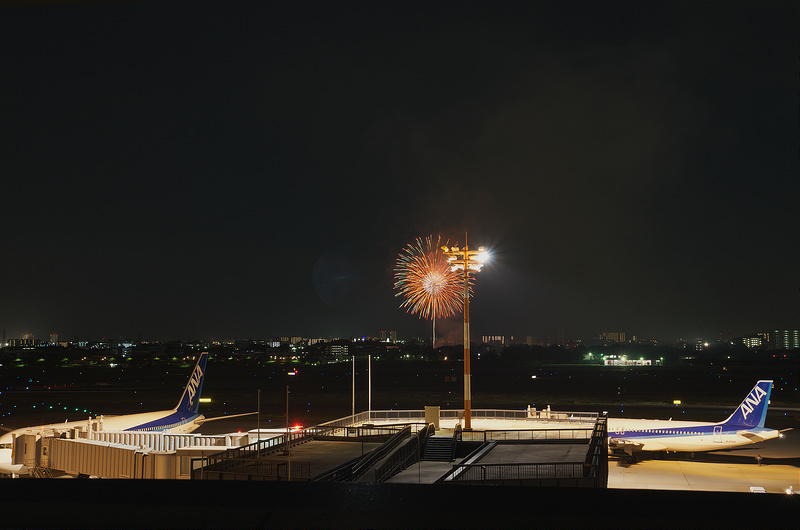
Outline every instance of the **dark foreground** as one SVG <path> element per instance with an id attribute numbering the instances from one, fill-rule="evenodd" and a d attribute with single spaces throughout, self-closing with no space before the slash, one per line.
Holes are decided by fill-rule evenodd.
<path id="1" fill-rule="evenodd" d="M 527 528 L 567 529 L 584 528 L 617 530 L 624 529 L 797 529 L 800 498 L 796 495 L 744 494 L 662 491 L 643 491 L 506 487 L 384 484 L 294 483 L 203 482 L 78 480 L 18 480 L 3 483 L 3 528 L 75 529 L 79 528 L 116 529 L 192 529 L 287 528 L 462 529 Z"/>

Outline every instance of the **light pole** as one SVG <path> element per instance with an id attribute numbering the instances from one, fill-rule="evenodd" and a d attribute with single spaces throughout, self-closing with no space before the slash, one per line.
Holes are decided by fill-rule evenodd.
<path id="1" fill-rule="evenodd" d="M 455 246 L 451 247 L 441 247 L 447 257 L 452 270 L 463 270 L 464 288 L 463 294 L 464 300 L 464 414 L 465 421 L 464 430 L 471 430 L 471 374 L 470 359 L 471 355 L 470 348 L 469 311 L 469 277 L 470 271 L 479 272 L 490 255 L 485 247 L 480 247 L 476 250 L 469 250 L 466 233 L 464 249 Z"/>
<path id="2" fill-rule="evenodd" d="M 286 448 L 285 450 L 288 457 L 287 470 L 287 480 L 291 482 L 291 450 L 290 435 L 289 412 L 289 393 L 290 395 L 289 385 L 286 385 Z"/>

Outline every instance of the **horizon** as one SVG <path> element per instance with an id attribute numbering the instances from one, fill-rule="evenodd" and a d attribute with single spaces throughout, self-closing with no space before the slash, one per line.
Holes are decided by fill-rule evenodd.
<path id="1" fill-rule="evenodd" d="M 369 342 L 393 344 L 403 344 L 416 343 L 424 345 L 431 342 L 431 337 L 418 336 L 406 337 L 396 336 L 394 341 L 389 337 L 381 337 L 380 333 L 391 333 L 395 330 L 385 330 L 376 335 L 321 336 L 275 335 L 225 338 L 213 337 L 152 338 L 139 336 L 135 338 L 131 337 L 69 338 L 56 334 L 47 334 L 48 340 L 38 338 L 33 334 L 23 334 L 20 339 L 8 338 L 0 347 L 47 346 L 94 344 L 113 342 L 120 344 L 138 345 L 177 342 L 186 344 L 205 343 L 216 345 L 229 345 L 242 342 L 265 343 L 268 347 L 277 342 L 281 345 L 312 341 L 323 343 L 342 340 L 352 342 Z M 764 348 L 772 342 L 772 333 L 784 333 L 798 335 L 798 329 L 776 329 L 747 334 L 739 336 L 694 337 L 660 338 L 656 336 L 648 338 L 616 332 L 611 333 L 611 338 L 605 333 L 589 337 L 572 337 L 566 334 L 564 338 L 564 344 L 559 343 L 557 336 L 529 335 L 487 335 L 483 334 L 471 337 L 471 344 L 499 344 L 504 347 L 513 346 L 546 347 L 556 346 L 566 348 L 581 346 L 603 346 L 620 345 L 643 346 L 677 346 L 690 344 L 696 346 L 702 342 L 705 348 L 720 345 L 745 345 L 732 342 L 738 339 L 753 338 L 762 338 Z M 435 348 L 463 346 L 463 340 L 452 340 L 437 336 Z M 308 346 L 313 346 L 317 342 L 311 342 Z M 20 342 L 12 346 L 11 342 Z M 756 346 L 747 346 L 750 350 Z M 52 341 L 54 335 L 57 340 Z"/>

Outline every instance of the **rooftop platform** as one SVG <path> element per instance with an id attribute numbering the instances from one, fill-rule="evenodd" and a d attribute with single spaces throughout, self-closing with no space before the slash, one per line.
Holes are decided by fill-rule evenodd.
<path id="1" fill-rule="evenodd" d="M 605 421 L 586 415 L 579 420 L 547 411 L 548 418 L 533 417 L 526 411 L 482 411 L 484 416 L 476 418 L 473 430 L 463 430 L 457 418 L 442 418 L 437 408 L 432 422 L 426 423 L 418 411 L 372 411 L 337 420 L 290 434 L 288 445 L 283 438 L 266 440 L 193 462 L 193 478 L 209 480 L 291 480 L 309 480 L 361 482 L 424 483 L 448 482 L 461 485 L 477 483 L 544 485 L 584 485 L 590 487 L 605 487 L 606 448 Z"/>

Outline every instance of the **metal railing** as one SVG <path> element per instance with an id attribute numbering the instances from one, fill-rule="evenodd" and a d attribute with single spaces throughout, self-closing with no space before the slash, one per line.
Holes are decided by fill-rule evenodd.
<path id="1" fill-rule="evenodd" d="M 595 423 L 599 415 L 593 412 L 563 412 L 542 410 L 534 412 L 525 410 L 473 409 L 470 416 L 474 419 L 537 420 L 565 422 Z M 357 423 L 375 421 L 402 421 L 409 422 L 413 421 L 424 423 L 425 419 L 425 410 L 373 410 L 368 412 L 364 412 L 322 424 L 327 425 L 337 424 L 344 425 L 352 425 Z M 464 409 L 455 409 L 451 410 L 439 410 L 440 423 L 446 423 L 445 420 L 459 422 L 463 417 Z"/>
<path id="2" fill-rule="evenodd" d="M 354 415 L 348 416 L 327 422 L 321 424 L 316 427 L 323 428 L 329 428 L 334 430 L 338 429 L 342 429 L 359 424 L 369 422 L 370 418 L 370 412 L 365 411 Z"/>
<path id="3" fill-rule="evenodd" d="M 395 420 L 411 421 L 425 423 L 425 414 L 424 410 L 374 410 L 369 412 L 369 421 L 397 421 Z"/>
<path id="4" fill-rule="evenodd" d="M 503 483 L 547 479 L 575 478 L 584 476 L 584 467 L 582 463 L 525 463 L 503 464 L 477 464 L 458 465 L 457 476 L 452 482 Z"/>
<path id="5" fill-rule="evenodd" d="M 454 429 L 451 446 L 452 448 L 451 457 L 451 461 L 455 459 L 457 446 L 458 442 L 463 441 L 463 431 L 460 423 L 457 423 Z"/>
<path id="6" fill-rule="evenodd" d="M 204 472 L 229 473 L 242 473 L 246 471 L 232 471 L 236 469 L 244 469 L 247 462 L 251 463 L 259 461 L 259 457 L 268 455 L 280 450 L 287 450 L 290 446 L 309 441 L 313 438 L 313 433 L 306 430 L 291 432 L 287 435 L 283 435 L 268 439 L 262 439 L 250 444 L 212 455 L 191 459 L 192 478 L 204 478 Z"/>
<path id="7" fill-rule="evenodd" d="M 392 452 L 403 440 L 411 434 L 411 428 L 408 426 L 401 430 L 394 435 L 382 445 L 369 453 L 366 457 L 360 460 L 352 469 L 352 476 L 350 480 L 356 480 L 370 468 Z"/>
<path id="8" fill-rule="evenodd" d="M 587 473 L 592 473 L 596 480 L 596 487 L 606 488 L 608 480 L 608 449 L 607 426 L 607 418 L 603 417 L 596 422 L 590 441 L 589 448 L 584 463 L 584 467 Z"/>
<path id="9" fill-rule="evenodd" d="M 427 439 L 435 432 L 435 428 L 433 424 L 429 424 L 425 428 L 418 431 L 415 437 L 411 438 L 406 444 L 402 446 L 377 467 L 375 469 L 375 483 L 382 483 L 419 460 L 424 452 Z"/>
<path id="10" fill-rule="evenodd" d="M 209 464 L 201 470 L 193 470 L 193 476 L 196 472 L 199 478 L 207 478 L 212 477 L 218 479 L 242 479 L 246 477 L 247 480 L 288 480 L 290 475 L 292 481 L 310 481 L 310 462 L 302 461 L 294 461 L 290 462 L 279 460 L 267 460 L 259 458 L 226 458 L 223 466 Z M 212 460 L 214 456 L 205 458 L 205 460 Z M 291 476 L 289 472 L 289 465 L 291 465 Z"/>
<path id="11" fill-rule="evenodd" d="M 563 441 L 567 442 L 578 441 L 586 441 L 590 439 L 594 428 L 588 427 L 583 428 L 565 429 L 520 429 L 498 430 L 483 430 L 461 431 L 462 441 L 480 442 L 497 441 Z"/>
<path id="12" fill-rule="evenodd" d="M 583 462 L 545 463 L 480 463 L 480 459 L 487 451 L 486 445 L 474 453 L 477 458 L 468 458 L 464 462 L 457 464 L 440 480 L 452 484 L 480 484 L 527 485 L 586 486 L 600 488 L 607 488 L 608 474 L 607 451 L 607 418 L 598 418 L 593 428 L 580 430 L 574 429 L 564 430 L 568 432 L 581 432 L 588 433 L 588 441 L 587 452 Z M 467 431 L 461 434 L 465 437 L 473 433 Z M 493 443 L 486 439 L 485 444 Z"/>
<path id="13" fill-rule="evenodd" d="M 356 480 L 378 462 L 394 450 L 405 438 L 411 434 L 411 426 L 406 426 L 403 428 L 394 432 L 396 433 L 380 446 L 361 456 L 353 459 L 313 478 L 316 481 L 326 481 L 349 482 Z"/>

